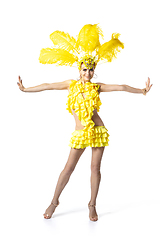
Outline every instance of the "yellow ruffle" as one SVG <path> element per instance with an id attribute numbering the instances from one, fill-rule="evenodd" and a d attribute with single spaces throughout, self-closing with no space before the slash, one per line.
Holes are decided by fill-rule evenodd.
<path id="1" fill-rule="evenodd" d="M 67 105 L 67 109 L 72 115 L 72 109 L 74 109 L 81 123 L 85 128 L 86 129 L 92 129 L 95 124 L 94 123 L 91 118 L 92 118 L 94 109 L 97 109 L 98 112 L 101 104 L 102 104 L 100 100 L 98 91 L 99 87 L 99 85 L 94 83 L 88 82 L 83 85 L 80 81 L 72 80 L 70 86 L 70 91 L 68 97 Z M 85 98 L 83 97 L 82 93 L 84 94 Z"/>
<path id="2" fill-rule="evenodd" d="M 103 126 L 96 126 L 94 127 L 93 127 L 92 131 L 87 131 L 84 129 L 80 130 L 76 130 L 72 133 L 72 137 L 70 141 L 69 146 L 72 148 L 80 149 L 85 148 L 90 146 L 91 147 L 103 147 L 108 146 L 109 138 L 108 130 Z"/>

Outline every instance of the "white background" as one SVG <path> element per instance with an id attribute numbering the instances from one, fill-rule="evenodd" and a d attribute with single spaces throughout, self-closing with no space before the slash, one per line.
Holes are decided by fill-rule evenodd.
<path id="1" fill-rule="evenodd" d="M 83 1 L 62 0 L 56 1 L 46 0 L 10 1 L 1 1 L 0 8 L 1 36 L 0 41 L 0 108 L 1 113 L 0 136 L 1 140 L 0 161 L 0 177 L 1 187 L 0 222 L 2 239 L 60 239 L 64 238 L 75 239 L 137 239 L 160 239 L 159 227 L 160 201 L 159 182 L 160 184 L 159 163 L 160 158 L 159 149 L 160 121 L 159 106 L 160 100 L 159 93 L 160 86 L 159 59 L 160 55 L 159 42 L 160 37 L 159 26 L 159 0 L 141 0 Z M 99 216 L 99 221 L 95 223 L 89 221 L 87 205 L 90 197 L 90 166 L 91 152 L 90 148 L 86 149 L 60 199 L 60 204 L 51 220 L 43 220 L 43 213 L 50 203 L 53 195 L 57 179 L 67 160 L 70 149 L 68 145 L 71 134 L 74 130 L 74 124 L 73 117 L 66 110 L 67 91 L 46 91 L 38 93 L 22 93 L 17 86 L 18 74 L 22 79 L 25 87 L 35 86 L 45 82 L 53 82 L 71 79 L 77 79 L 79 75 L 78 70 L 74 68 L 40 64 L 38 60 L 41 48 L 51 47 L 52 43 L 48 36 L 57 29 L 76 37 L 83 25 L 99 23 L 104 33 L 104 41 L 109 41 L 113 32 L 117 32 L 121 34 L 120 40 L 126 45 L 113 63 L 103 64 L 97 67 L 96 73 L 99 77 L 92 82 L 102 82 L 112 84 L 124 84 L 143 89 L 149 76 L 154 86 L 146 97 L 141 94 L 132 94 L 124 92 L 101 93 L 102 104 L 100 114 L 110 135 L 110 144 L 105 151 L 102 164 L 102 180 L 97 202 L 97 209 Z"/>

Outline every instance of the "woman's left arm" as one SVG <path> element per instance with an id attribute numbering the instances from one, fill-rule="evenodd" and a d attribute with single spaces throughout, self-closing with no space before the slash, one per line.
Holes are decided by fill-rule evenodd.
<path id="1" fill-rule="evenodd" d="M 119 91 L 124 91 L 134 93 L 141 93 L 145 95 L 146 95 L 147 91 L 148 93 L 151 88 L 153 84 L 150 84 L 150 79 L 148 76 L 148 79 L 146 83 L 146 88 L 142 89 L 134 88 L 130 86 L 126 85 L 111 85 L 102 83 L 98 83 L 96 84 L 100 85 L 100 92 L 104 92 Z"/>

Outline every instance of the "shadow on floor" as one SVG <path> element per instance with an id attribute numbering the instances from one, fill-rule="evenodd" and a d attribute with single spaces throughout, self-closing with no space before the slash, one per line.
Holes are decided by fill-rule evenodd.
<path id="1" fill-rule="evenodd" d="M 70 214 L 72 214 L 80 212 L 86 211 L 86 208 L 76 208 L 78 209 L 74 209 L 59 213 L 57 213 L 53 214 L 52 218 L 57 217 L 55 218 L 63 216 Z"/>

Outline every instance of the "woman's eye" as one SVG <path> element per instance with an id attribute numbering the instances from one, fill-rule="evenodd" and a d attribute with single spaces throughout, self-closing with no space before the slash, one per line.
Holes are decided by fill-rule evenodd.
<path id="1" fill-rule="evenodd" d="M 93 67 L 92 69 L 89 70 L 93 72 Z"/>
<path id="2" fill-rule="evenodd" d="M 88 69 L 84 69 L 82 70 L 86 72 L 87 70 Z"/>

